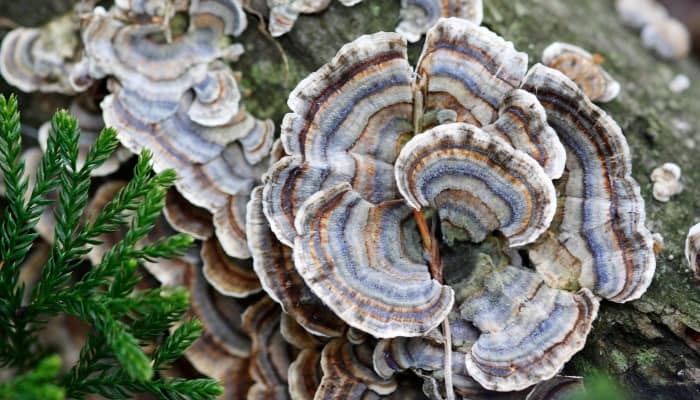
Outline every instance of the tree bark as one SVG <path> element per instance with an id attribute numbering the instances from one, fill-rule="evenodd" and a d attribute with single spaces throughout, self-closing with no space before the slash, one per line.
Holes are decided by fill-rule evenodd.
<path id="1" fill-rule="evenodd" d="M 484 24 L 529 54 L 531 64 L 538 61 L 543 48 L 553 41 L 569 42 L 605 56 L 604 66 L 623 86 L 618 100 L 601 106 L 622 126 L 633 153 L 634 175 L 641 187 L 647 210 L 647 226 L 664 237 L 665 247 L 658 257 L 656 275 L 650 289 L 640 300 L 625 304 L 604 302 L 585 349 L 566 366 L 565 373 L 582 374 L 599 369 L 617 378 L 636 398 L 687 399 L 700 397 L 700 282 L 694 279 L 684 255 L 684 240 L 689 227 L 700 221 L 700 98 L 700 63 L 692 59 L 676 63 L 663 62 L 643 47 L 638 32 L 622 26 L 611 0 L 485 0 Z M 244 44 L 247 53 L 233 67 L 241 72 L 246 106 L 255 116 L 273 119 L 278 127 L 286 110 L 286 98 L 298 81 L 330 59 L 342 45 L 365 33 L 393 30 L 399 19 L 399 0 L 368 0 L 350 9 L 333 0 L 329 9 L 316 15 L 301 16 L 290 33 L 275 41 L 260 29 L 255 14 L 268 15 L 263 0 L 254 0 L 249 6 L 249 27 L 238 41 Z M 672 160 L 682 167 L 685 190 L 666 204 L 652 199 L 649 175 L 656 166 Z M 0 0 L 0 7 L 7 16 L 22 24 L 33 25 L 61 10 L 69 0 L 54 1 L 47 10 L 47 0 L 25 0 L 19 3 L 9 0 Z M 22 96 L 25 123 L 36 126 L 52 113 L 56 96 L 36 95 Z M 690 89 L 681 94 L 673 94 L 668 87 L 669 81 L 678 73 L 686 74 L 692 82 Z M 422 45 L 414 44 L 408 51 L 414 63 Z M 0 90 L 7 92 L 10 88 L 0 81 Z"/>

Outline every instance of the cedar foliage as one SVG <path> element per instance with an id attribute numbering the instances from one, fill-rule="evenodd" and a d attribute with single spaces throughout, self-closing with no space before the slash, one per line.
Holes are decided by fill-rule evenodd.
<path id="1" fill-rule="evenodd" d="M 163 208 L 166 190 L 174 183 L 176 175 L 171 169 L 154 175 L 150 168 L 151 155 L 142 151 L 134 168 L 132 180 L 90 221 L 81 218 L 87 205 L 92 171 L 106 161 L 118 146 L 116 131 L 105 128 L 90 149 L 84 163 L 78 164 L 79 127 L 76 120 L 65 111 L 59 111 L 54 116 L 45 154 L 36 173 L 36 181 L 31 191 L 21 156 L 22 150 L 19 113 L 16 98 L 0 96 L 0 167 L 6 189 L 6 204 L 0 219 L 0 367 L 15 370 L 14 378 L 0 384 L 0 398 L 25 399 L 83 398 L 93 393 L 112 399 L 133 397 L 135 393 L 149 393 L 163 399 L 209 399 L 221 394 L 222 388 L 211 379 L 184 379 L 164 377 L 160 372 L 168 368 L 201 333 L 201 324 L 195 320 L 184 321 L 168 335 L 170 328 L 180 322 L 188 308 L 188 292 L 183 288 L 162 287 L 142 290 L 136 287 L 141 278 L 137 266 L 143 261 L 180 256 L 193 242 L 190 236 L 179 234 L 144 245 L 137 245 L 152 229 Z M 61 373 L 60 359 L 41 347 L 37 337 L 48 320 L 62 314 L 72 315 L 92 327 L 77 363 L 65 373 Z M 38 283 L 28 290 L 20 279 L 21 267 L 38 236 L 35 229 L 41 215 L 53 202 L 49 195 L 58 192 L 54 214 L 56 222 L 54 242 Z M 104 255 L 99 264 L 77 278 L 74 272 L 93 246 L 100 244 L 100 235 L 126 229 L 122 239 Z"/>

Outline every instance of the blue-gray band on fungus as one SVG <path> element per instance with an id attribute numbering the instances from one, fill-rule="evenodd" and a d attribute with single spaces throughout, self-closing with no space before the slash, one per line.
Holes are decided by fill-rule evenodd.
<path id="1" fill-rule="evenodd" d="M 419 210 L 425 207 L 437 208 L 441 218 L 457 236 L 479 242 L 490 232 L 499 230 L 507 237 L 511 246 L 521 246 L 532 242 L 549 227 L 556 208 L 556 200 L 554 188 L 550 179 L 536 161 L 503 141 L 471 125 L 460 123 L 453 123 L 438 126 L 416 136 L 403 147 L 395 166 L 396 179 L 400 191 L 411 207 Z"/>
<path id="2" fill-rule="evenodd" d="M 292 258 L 292 249 L 278 241 L 272 231 L 262 211 L 262 187 L 258 187 L 253 190 L 247 209 L 247 218 L 246 229 L 249 240 L 249 246 L 253 259 L 253 267 L 263 288 L 271 298 L 280 304 L 283 310 L 305 329 L 311 333 L 322 336 L 341 336 L 345 328 L 345 324 L 311 291 L 295 268 Z"/>
<path id="3" fill-rule="evenodd" d="M 645 226 L 645 209 L 638 184 L 631 175 L 631 157 L 627 142 L 616 122 L 602 110 L 592 103 L 573 82 L 557 71 L 539 64 L 530 69 L 522 87 L 535 94 L 547 112 L 548 120 L 567 150 L 565 185 L 561 194 L 562 220 L 554 234 L 546 239 L 555 241 L 575 258 L 581 261 L 579 283 L 605 298 L 617 302 L 623 302 L 639 298 L 651 283 L 655 268 L 655 258 L 651 234 Z M 543 269 L 551 269 L 545 263 L 559 263 L 556 254 L 541 254 L 534 257 L 544 261 Z M 558 246 L 537 246 L 529 251 L 536 252 L 543 248 L 549 250 Z"/>

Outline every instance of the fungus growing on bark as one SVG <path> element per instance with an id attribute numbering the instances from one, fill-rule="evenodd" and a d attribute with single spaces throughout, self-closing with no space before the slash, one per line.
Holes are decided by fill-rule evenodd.
<path id="1" fill-rule="evenodd" d="M 239 106 L 240 95 L 233 71 L 221 61 L 240 50 L 240 46 L 229 46 L 225 35 L 239 35 L 247 22 L 238 1 L 199 0 L 190 2 L 189 9 L 189 28 L 170 41 L 160 38 L 163 27 L 151 21 L 118 17 L 116 10 L 92 13 L 83 34 L 92 76 L 109 78 L 110 95 L 101 102 L 105 121 L 119 130 L 119 138 L 130 151 L 138 152 L 145 148 L 154 154 L 154 169 L 174 168 L 179 174 L 176 187 L 187 201 L 211 213 L 215 233 L 224 251 L 230 256 L 243 259 L 250 256 L 245 237 L 245 204 L 252 188 L 266 167 L 265 160 L 271 148 L 274 130 L 271 121 L 259 121 Z M 131 1 L 130 7 L 146 7 L 145 3 Z M 201 237 L 209 232 L 195 232 Z"/>
<path id="2" fill-rule="evenodd" d="M 126 12 L 129 12 L 137 14 L 143 14 L 151 16 L 158 16 L 162 17 L 169 13 L 186 10 L 188 2 L 187 0 L 115 0 L 115 5 Z"/>
<path id="3" fill-rule="evenodd" d="M 481 24 L 483 17 L 483 5 L 482 0 L 450 0 L 446 1 L 434 0 L 402 0 L 400 14 L 401 20 L 399 24 L 396 28 L 396 32 L 400 33 L 410 42 L 417 42 L 423 34 L 424 34 L 438 22 L 440 18 L 451 17 L 456 17 L 465 19 L 477 25 Z"/>
<path id="4" fill-rule="evenodd" d="M 659 56 L 666 59 L 675 60 L 686 58 L 690 51 L 691 43 L 691 38 L 687 28 L 679 21 L 669 16 L 667 9 L 661 4 L 655 0 L 617 0 L 616 7 L 618 14 L 626 25 L 641 30 L 641 37 L 644 45 L 652 50 Z"/>
<path id="5" fill-rule="evenodd" d="M 499 108 L 499 116 L 494 122 L 481 128 L 486 132 L 499 137 L 516 149 L 522 151 L 539 163 L 550 178 L 555 179 L 561 177 L 565 164 L 565 151 L 555 132 L 547 123 L 546 113 L 535 96 L 523 90 L 515 89 L 508 94 L 502 101 Z"/>
<path id="6" fill-rule="evenodd" d="M 659 56 L 665 59 L 674 60 L 680 60 L 686 58 L 690 52 L 691 48 L 691 37 L 687 28 L 678 20 L 671 18 L 654 20 L 643 28 L 641 35 L 644 45 L 652 50 Z"/>
<path id="7" fill-rule="evenodd" d="M 582 348 L 598 309 L 598 299 L 586 288 L 575 294 L 548 287 L 537 273 L 523 269 L 509 266 L 504 269 L 491 272 L 474 288 L 474 292 L 463 300 L 460 309 L 462 316 L 473 323 L 482 333 L 465 358 L 469 375 L 487 389 L 501 391 L 521 390 L 536 383 L 552 378 L 570 358 Z"/>
<path id="8" fill-rule="evenodd" d="M 268 297 L 264 297 L 246 309 L 242 317 L 243 327 L 252 339 L 251 356 L 249 371 L 255 383 L 248 392 L 248 399 L 283 399 L 288 397 L 288 376 L 287 372 L 293 359 L 293 355 L 289 345 L 280 334 L 280 323 L 281 311 L 278 305 Z"/>
<path id="9" fill-rule="evenodd" d="M 588 99 L 572 80 L 553 70 L 538 64 L 527 73 L 527 56 L 487 29 L 453 17 L 441 21 L 429 32 L 414 75 L 406 60 L 406 43 L 388 32 L 364 36 L 343 47 L 335 58 L 302 81 L 287 100 L 292 111 L 283 120 L 281 141 L 284 152 L 268 171 L 259 201 L 269 224 L 268 234 L 279 239 L 274 254 L 293 253 L 293 263 L 287 262 L 279 271 L 297 270 L 313 293 L 350 326 L 380 338 L 419 335 L 448 347 L 454 337 L 444 324 L 442 334 L 434 329 L 450 313 L 453 289 L 463 314 L 450 318 L 459 334 L 471 320 L 482 333 L 453 344 L 461 353 L 462 364 L 443 356 L 442 363 L 456 363 L 488 390 L 517 391 L 553 377 L 583 345 L 599 306 L 595 293 L 618 302 L 639 297 L 650 283 L 655 263 L 649 231 L 644 227 L 644 206 L 637 183 L 630 176 L 629 148 L 617 125 Z M 454 239 L 480 241 L 495 231 L 505 236 L 511 246 L 524 246 L 542 275 L 523 268 L 518 255 L 506 257 L 511 267 L 502 266 L 479 278 L 493 289 L 485 293 L 472 293 L 460 283 L 442 284 L 440 257 L 425 218 L 435 212 L 443 219 L 441 232 L 451 246 Z M 517 283 L 509 289 L 499 288 L 499 282 L 512 278 Z M 266 260 L 270 256 L 253 249 L 254 259 Z M 551 181 L 561 177 L 558 196 Z M 258 211 L 256 225 L 267 227 Z M 505 359 L 495 355 L 503 349 L 509 350 Z M 590 249 L 582 243 L 590 239 L 596 244 Z M 264 277 L 271 274 L 261 268 L 257 273 Z"/>
<path id="10" fill-rule="evenodd" d="M 323 375 L 320 366 L 321 352 L 314 349 L 303 349 L 298 355 L 296 359 L 291 363 L 288 370 L 289 392 L 292 399 L 305 400 L 310 400 L 314 399 L 316 391 L 320 384 Z"/>
<path id="11" fill-rule="evenodd" d="M 683 185 L 681 181 L 681 169 L 676 163 L 664 163 L 664 164 L 654 169 L 650 177 L 653 183 L 653 197 L 657 200 L 663 202 L 668 202 L 672 196 L 679 194 L 683 191 Z"/>
<path id="12" fill-rule="evenodd" d="M 402 371 L 411 370 L 421 376 L 432 386 L 444 386 L 444 373 L 445 353 L 442 345 L 430 342 L 423 338 L 396 338 L 381 340 L 374 349 L 373 358 L 374 368 L 378 375 L 387 379 Z M 452 360 L 453 388 L 457 394 L 466 398 L 486 398 L 490 395 L 496 398 L 497 394 L 485 390 L 479 383 L 472 379 L 466 369 L 464 360 L 466 353 L 459 351 L 453 351 Z"/>
<path id="13" fill-rule="evenodd" d="M 212 224 L 212 216 L 204 209 L 191 205 L 175 188 L 169 189 L 165 200 L 164 215 L 169 224 L 177 231 L 186 233 L 199 240 L 205 240 L 211 237 L 214 232 L 214 228 Z"/>
<path id="14" fill-rule="evenodd" d="M 0 72 L 7 82 L 25 92 L 52 92 L 66 94 L 73 94 L 86 90 L 92 83 L 92 79 L 87 75 L 86 66 L 80 55 L 78 34 L 80 25 L 78 18 L 72 14 L 68 14 L 53 20 L 40 28 L 17 28 L 9 32 L 3 40 L 0 49 Z"/>
<path id="15" fill-rule="evenodd" d="M 656 262 L 651 234 L 645 226 L 645 208 L 638 184 L 631 175 L 631 157 L 628 144 L 616 122 L 602 110 L 592 103 L 574 83 L 558 71 L 538 64 L 533 67 L 524 80 L 523 88 L 535 94 L 546 110 L 549 124 L 557 133 L 567 151 L 566 169 L 561 187 L 559 216 L 554 226 L 543 239 L 529 249 L 531 259 L 544 276 L 552 274 L 554 270 L 571 265 L 581 270 L 573 272 L 580 285 L 607 299 L 617 302 L 624 302 L 638 298 L 645 292 L 653 277 Z"/>
<path id="16" fill-rule="evenodd" d="M 349 324 L 377 337 L 412 336 L 422 335 L 440 324 L 453 306 L 453 291 L 432 279 L 427 266 L 413 258 L 420 252 L 406 235 L 403 225 L 412 223 L 413 213 L 402 201 L 385 202 L 375 206 L 363 199 L 346 184 L 316 193 L 305 202 L 297 216 L 296 225 L 299 236 L 295 239 L 294 256 L 295 266 L 311 289 L 341 318 Z"/>
<path id="17" fill-rule="evenodd" d="M 261 290 L 261 286 L 256 274 L 246 261 L 231 258 L 224 252 L 217 240 L 211 238 L 203 242 L 200 255 L 203 263 L 202 272 L 209 283 L 220 293 L 226 296 L 239 297 L 246 297 Z"/>
<path id="18" fill-rule="evenodd" d="M 253 267 L 260 281 L 261 286 L 270 297 L 282 306 L 282 309 L 309 332 L 316 335 L 337 337 L 342 335 L 345 325 L 311 290 L 296 270 L 292 257 L 292 249 L 279 242 L 274 235 L 262 211 L 262 187 L 258 187 L 253 190 L 250 201 L 247 207 L 247 222 L 246 229 L 249 240 L 249 245 L 253 258 Z"/>
<path id="19" fill-rule="evenodd" d="M 668 12 L 666 8 L 656 0 L 616 0 L 616 9 L 618 14 L 626 25 L 639 30 L 654 20 L 666 18 L 668 16 Z"/>
<path id="20" fill-rule="evenodd" d="M 480 243 L 491 231 L 499 230 L 507 237 L 511 246 L 516 247 L 525 245 L 534 241 L 548 228 L 556 208 L 556 198 L 552 181 L 536 161 L 499 139 L 471 125 L 459 123 L 437 126 L 411 139 L 402 149 L 395 163 L 396 178 L 399 190 L 410 206 L 417 210 L 429 207 L 436 209 L 441 217 L 443 235 Z"/>
<path id="21" fill-rule="evenodd" d="M 318 13 L 326 9 L 330 4 L 332 0 L 267 0 L 267 5 L 270 11 L 269 20 L 269 28 L 270 34 L 274 37 L 282 36 L 291 30 L 300 14 L 311 14 Z M 339 0 L 340 3 L 347 7 L 355 6 L 363 0 Z"/>
<path id="22" fill-rule="evenodd" d="M 372 349 L 366 345 L 355 346 L 342 339 L 334 339 L 327 344 L 322 351 L 321 362 L 323 377 L 315 395 L 315 399 L 356 398 L 370 398 L 393 393 L 397 387 L 395 380 L 382 378 L 375 373 L 372 368 Z"/>
<path id="23" fill-rule="evenodd" d="M 690 268 L 694 273 L 696 278 L 700 279 L 700 256 L 699 258 L 700 250 L 700 224 L 696 224 L 690 228 L 686 238 L 685 247 L 685 252 L 686 258 Z"/>
<path id="24" fill-rule="evenodd" d="M 616 98 L 620 91 L 620 84 L 609 75 L 602 67 L 603 57 L 597 54 L 592 54 L 585 50 L 572 44 L 556 42 L 549 45 L 544 51 L 542 55 L 542 63 L 548 67 L 556 69 L 560 71 L 578 85 L 589 99 L 596 102 L 609 102 Z"/>

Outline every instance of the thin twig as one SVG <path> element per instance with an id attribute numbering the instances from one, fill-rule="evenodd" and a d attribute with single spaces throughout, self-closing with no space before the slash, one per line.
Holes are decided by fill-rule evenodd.
<path id="1" fill-rule="evenodd" d="M 454 400 L 455 396 L 453 388 L 452 369 L 452 355 L 451 336 L 451 332 L 449 320 L 449 317 L 446 317 L 442 323 L 443 331 L 443 335 L 445 336 L 444 343 L 445 358 L 444 367 L 444 374 L 446 397 L 447 400 Z"/>
<path id="2" fill-rule="evenodd" d="M 424 214 L 419 210 L 414 210 L 414 215 L 425 251 L 430 251 L 429 269 L 433 278 L 442 284 L 443 283 L 443 271 L 439 249 L 439 244 L 435 237 L 435 227 L 437 223 L 432 223 L 432 229 L 429 228 L 425 220 Z M 446 317 L 442 323 L 444 351 L 445 355 L 444 362 L 444 372 L 446 400 L 454 400 L 455 396 L 452 381 L 452 350 L 451 331 L 449 321 L 449 317 Z"/>

